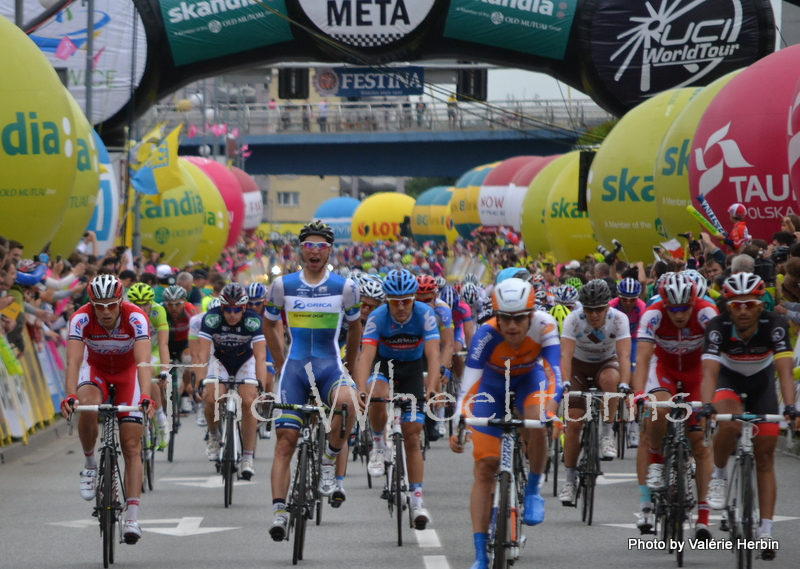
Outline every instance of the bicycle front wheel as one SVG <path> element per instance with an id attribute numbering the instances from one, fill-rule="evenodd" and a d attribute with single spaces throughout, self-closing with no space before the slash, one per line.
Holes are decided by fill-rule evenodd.
<path id="1" fill-rule="evenodd" d="M 173 370 L 172 375 L 172 388 L 171 399 L 172 421 L 170 432 L 170 438 L 168 444 L 168 461 L 173 463 L 175 443 L 175 437 L 178 431 L 180 418 L 179 411 L 179 399 L 177 378 Z"/>
<path id="2" fill-rule="evenodd" d="M 114 562 L 114 550 L 116 514 L 114 500 L 114 489 L 115 467 L 111 449 L 107 447 L 103 449 L 101 459 L 102 484 L 101 488 L 102 494 L 100 506 L 100 515 L 101 531 L 103 539 L 103 564 L 106 569 Z"/>
<path id="3" fill-rule="evenodd" d="M 296 565 L 298 560 L 302 560 L 304 544 L 305 530 L 307 520 L 305 510 L 307 506 L 306 502 L 308 491 L 307 487 L 308 479 L 308 446 L 304 443 L 300 449 L 295 477 L 296 487 L 293 493 L 294 504 L 292 510 L 292 518 L 294 523 L 293 564 Z"/>
<path id="4" fill-rule="evenodd" d="M 229 413 L 226 420 L 225 439 L 224 446 L 222 471 L 224 486 L 224 504 L 226 508 L 232 504 L 233 480 L 235 465 L 234 447 L 235 443 L 235 430 L 234 422 L 235 418 L 233 414 Z"/>
<path id="5" fill-rule="evenodd" d="M 739 530 L 738 538 L 750 541 L 755 540 L 756 513 L 755 508 L 755 487 L 753 457 L 749 455 L 742 456 L 740 479 L 740 501 L 738 509 L 739 517 L 737 525 Z M 737 551 L 737 569 L 752 569 L 753 549 L 741 546 Z"/>
<path id="6" fill-rule="evenodd" d="M 491 565 L 493 569 L 507 569 L 510 565 L 509 553 L 508 548 L 511 542 L 511 523 L 513 523 L 510 507 L 510 476 L 508 472 L 501 472 L 499 476 L 499 480 L 496 491 L 499 492 L 499 503 L 495 518 L 495 525 L 492 537 L 492 543 L 489 547 L 493 553 L 493 560 Z"/>
<path id="7" fill-rule="evenodd" d="M 687 517 L 686 507 L 687 499 L 686 476 L 686 457 L 684 453 L 684 449 L 679 449 L 675 456 L 675 470 L 676 478 L 674 499 L 672 504 L 673 516 L 672 522 L 673 526 L 673 536 L 679 546 L 676 549 L 676 556 L 678 567 L 683 567 L 683 547 L 680 546 L 684 539 L 684 522 Z"/>
<path id="8" fill-rule="evenodd" d="M 154 490 L 154 484 L 155 478 L 154 474 L 155 466 L 155 455 L 157 436 L 156 426 L 154 420 L 148 421 L 149 441 L 147 452 L 147 484 L 150 491 Z"/>
<path id="9" fill-rule="evenodd" d="M 587 429 L 587 440 L 584 447 L 586 451 L 587 460 L 586 463 L 584 494 L 584 511 L 586 524 L 591 526 L 593 521 L 594 494 L 596 483 L 596 479 L 599 473 L 599 460 L 597 423 L 595 422 Z"/>
<path id="10" fill-rule="evenodd" d="M 309 472 L 314 473 L 310 478 L 310 490 L 314 497 L 316 513 L 316 524 L 318 527 L 321 523 L 323 504 L 323 498 L 319 491 L 319 484 L 321 476 L 322 459 L 327 441 L 327 434 L 325 430 L 324 425 L 320 419 L 317 428 L 317 435 L 316 439 L 317 445 L 317 450 L 315 463 L 309 468 Z"/>
<path id="11" fill-rule="evenodd" d="M 394 438 L 395 462 L 393 470 L 393 496 L 395 503 L 398 538 L 398 546 L 403 546 L 403 525 L 402 521 L 403 515 L 405 493 L 403 488 L 404 470 L 404 453 L 403 440 L 401 435 L 395 433 Z"/>

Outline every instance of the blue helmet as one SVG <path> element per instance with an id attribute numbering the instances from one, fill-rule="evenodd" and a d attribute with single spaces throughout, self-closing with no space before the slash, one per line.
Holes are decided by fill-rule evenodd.
<path id="1" fill-rule="evenodd" d="M 247 288 L 247 294 L 251 302 L 256 302 L 265 299 L 267 295 L 267 289 L 265 285 L 259 282 L 255 282 L 250 284 Z"/>
<path id="2" fill-rule="evenodd" d="M 466 303 L 471 305 L 477 302 L 479 295 L 479 291 L 477 285 L 471 282 L 465 282 L 462 287 L 461 292 L 461 296 Z"/>
<path id="3" fill-rule="evenodd" d="M 574 306 L 578 299 L 578 291 L 573 287 L 569 285 L 562 285 L 555 288 L 554 293 L 554 300 L 559 305 Z"/>
<path id="4" fill-rule="evenodd" d="M 440 293 L 440 299 L 444 301 L 450 308 L 452 310 L 459 304 L 460 298 L 454 287 L 450 286 L 446 286 Z"/>
<path id="5" fill-rule="evenodd" d="M 636 280 L 632 278 L 625 278 L 618 283 L 617 286 L 619 296 L 628 298 L 637 297 L 641 294 L 641 284 Z"/>
<path id="6" fill-rule="evenodd" d="M 520 272 L 520 268 L 516 267 L 510 267 L 505 269 L 504 269 L 498 273 L 496 277 L 495 284 L 499 284 L 505 280 L 511 278 L 515 278 L 518 272 Z"/>
<path id="7" fill-rule="evenodd" d="M 383 282 L 383 286 L 384 290 L 388 296 L 401 296 L 414 294 L 417 291 L 418 285 L 417 281 L 410 271 L 403 269 L 401 270 L 393 270 L 389 272 Z"/>

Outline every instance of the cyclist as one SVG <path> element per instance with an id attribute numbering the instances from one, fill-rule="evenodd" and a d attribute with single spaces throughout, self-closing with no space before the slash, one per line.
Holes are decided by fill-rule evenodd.
<path id="1" fill-rule="evenodd" d="M 708 420 L 718 413 L 732 413 L 777 414 L 779 410 L 774 379 L 777 371 L 782 396 L 785 403 L 783 414 L 790 423 L 796 418 L 796 398 L 793 377 L 792 349 L 789 340 L 789 328 L 785 317 L 763 309 L 762 298 L 767 288 L 760 277 L 751 273 L 737 273 L 725 279 L 722 292 L 727 302 L 728 311 L 714 318 L 706 327 L 702 361 L 703 378 L 701 394 L 704 405 L 697 418 Z M 777 423 L 760 423 L 753 439 L 757 473 L 758 501 L 761 519 L 757 539 L 771 539 L 777 488 L 774 469 L 774 456 L 779 428 Z M 721 422 L 713 442 L 714 469 L 708 491 L 708 504 L 716 510 L 726 507 L 728 459 L 735 449 L 740 426 L 737 422 Z M 774 558 L 775 551 L 762 549 L 762 557 Z"/>
<path id="2" fill-rule="evenodd" d="M 459 294 L 453 286 L 446 286 L 440 293 L 440 297 L 447 305 L 451 309 L 454 329 L 454 353 L 460 352 L 464 350 L 471 340 L 474 332 L 474 328 L 472 320 L 472 313 L 468 305 L 461 299 Z M 461 357 L 457 356 L 453 360 L 453 372 L 458 376 L 462 376 L 464 369 L 464 363 Z"/>
<path id="3" fill-rule="evenodd" d="M 189 322 L 192 316 L 196 315 L 198 311 L 195 306 L 187 301 L 187 291 L 182 287 L 175 284 L 166 288 L 163 292 L 163 305 L 166 310 L 170 333 L 168 346 L 171 360 L 180 364 L 191 364 L 191 357 L 188 350 L 188 344 Z M 181 413 L 187 413 L 193 411 L 189 395 L 190 377 L 189 369 L 185 368 L 182 373 L 183 379 L 178 389 L 181 396 Z"/>
<path id="4" fill-rule="evenodd" d="M 271 286 L 267 306 L 267 341 L 277 369 L 281 369 L 280 401 L 289 404 L 306 404 L 312 392 L 312 382 L 324 404 L 341 409 L 342 405 L 356 400 L 355 385 L 342 366 L 337 340 L 343 314 L 348 322 L 345 366 L 352 372 L 358 355 L 362 329 L 358 286 L 353 280 L 332 273 L 326 268 L 335 237 L 332 228 L 318 220 L 303 226 L 299 235 L 304 266 L 301 271 L 278 277 Z M 303 419 L 300 413 L 284 411 L 275 423 L 277 437 L 271 478 L 274 519 L 269 533 L 276 542 L 284 539 L 288 522 L 286 499 L 290 478 L 290 465 Z M 343 466 L 335 467 L 336 459 L 348 439 L 340 436 L 341 416 L 334 416 L 328 441 L 323 454 L 319 492 L 340 504 L 345 501 Z M 282 310 L 286 313 L 289 331 L 292 341 L 288 356 L 284 359 L 282 339 L 278 337 L 277 326 Z M 356 414 L 348 413 L 345 431 L 347 437 L 352 430 Z"/>
<path id="5" fill-rule="evenodd" d="M 677 384 L 682 383 L 682 392 L 687 394 L 687 401 L 701 401 L 700 387 L 702 382 L 701 356 L 705 327 L 718 313 L 714 304 L 696 296 L 695 284 L 682 273 L 671 273 L 661 284 L 658 290 L 661 300 L 649 306 L 643 314 L 638 334 L 640 345 L 633 380 L 633 392 L 651 394 L 656 401 L 667 401 L 678 393 Z M 640 487 L 640 505 L 641 509 L 639 529 L 644 532 L 652 530 L 652 503 L 649 491 L 661 489 L 666 485 L 663 479 L 664 459 L 661 449 L 668 426 L 666 413 L 654 413 L 653 420 L 645 422 L 648 448 L 641 451 L 649 462 L 645 488 Z M 690 417 L 686 428 L 696 466 L 698 515 L 695 531 L 695 539 L 709 540 L 711 536 L 708 525 L 709 507 L 705 499 L 712 466 L 710 453 L 703 443 L 703 435 L 694 417 Z"/>
<path id="6" fill-rule="evenodd" d="M 420 434 L 425 421 L 424 403 L 429 392 L 438 392 L 440 377 L 439 357 L 440 341 L 435 312 L 429 305 L 415 301 L 418 282 L 408 270 L 390 270 L 383 284 L 388 303 L 375 310 L 368 319 L 364 331 L 360 358 L 355 377 L 360 393 L 367 394 L 367 384 L 372 384 L 372 396 L 388 398 L 390 391 L 389 381 L 394 382 L 395 391 L 414 400 L 402 402 L 402 428 L 411 496 L 411 518 L 416 529 L 423 530 L 430 521 L 430 516 L 422 504 L 422 496 L 424 464 L 420 444 Z M 369 464 L 370 474 L 382 475 L 386 448 L 383 430 L 377 431 L 388 423 L 385 403 L 372 403 L 368 411 L 375 438 Z M 427 360 L 427 378 L 423 377 L 423 354 Z M 373 367 L 377 367 L 377 372 L 373 373 Z"/>
<path id="7" fill-rule="evenodd" d="M 466 370 L 457 409 L 478 417 L 503 417 L 509 412 L 505 407 L 507 399 L 506 386 L 516 393 L 517 411 L 527 419 L 543 419 L 542 412 L 546 402 L 554 396 L 553 403 L 546 403 L 552 412 L 560 398 L 560 346 L 555 319 L 547 313 L 534 311 L 535 296 L 533 286 L 520 279 L 510 278 L 494 287 L 493 298 L 496 317 L 479 328 L 470 344 Z M 494 427 L 470 427 L 474 443 L 475 475 L 470 502 L 476 558 L 472 569 L 488 568 L 487 536 L 492 510 L 492 493 L 499 464 L 501 429 Z M 528 433 L 527 453 L 531 470 L 525 488 L 523 521 L 529 525 L 536 525 L 544 520 L 544 500 L 539 493 L 540 478 L 547 460 L 546 430 L 538 429 Z M 460 454 L 464 448 L 458 444 L 458 435 L 450 438 L 451 450 Z"/>
<path id="8" fill-rule="evenodd" d="M 65 390 L 69 394 L 61 404 L 61 413 L 68 418 L 77 404 L 100 405 L 109 398 L 109 385 L 115 386 L 115 405 L 132 405 L 135 401 L 151 419 L 155 412 L 155 405 L 149 394 L 151 389 L 150 342 L 147 316 L 135 305 L 122 301 L 123 286 L 114 275 L 99 275 L 91 281 L 88 288 L 90 303 L 77 310 L 70 319 Z M 141 458 L 142 413 L 118 413 L 120 442 L 125 465 L 124 484 L 128 491 L 123 537 L 127 543 L 135 544 L 142 535 L 137 519 L 143 472 Z M 78 430 L 86 461 L 80 480 L 80 494 L 87 501 L 95 498 L 98 468 L 94 450 L 98 435 L 97 413 L 82 412 L 79 419 Z"/>
<path id="9" fill-rule="evenodd" d="M 262 320 L 262 329 L 266 337 L 267 332 L 266 311 L 266 301 L 268 290 L 264 284 L 256 282 L 247 286 L 248 308 L 258 313 Z M 268 349 L 266 354 L 267 376 L 267 384 L 272 386 L 274 375 L 274 361 Z M 278 332 L 282 337 L 283 329 L 281 322 Z M 267 432 L 271 435 L 271 430 Z"/>
<path id="10" fill-rule="evenodd" d="M 200 358 L 200 348 L 199 335 L 202 324 L 202 319 L 208 311 L 203 311 L 191 317 L 189 323 L 188 342 L 191 361 L 193 369 L 199 364 Z M 198 403 L 198 407 L 196 417 L 196 422 L 199 426 L 203 427 L 207 426 L 204 410 L 204 400 L 201 399 Z M 207 305 L 208 310 L 221 307 L 220 297 L 215 297 Z M 199 394 L 201 386 L 196 383 L 196 376 L 193 388 L 196 390 L 195 395 Z"/>
<path id="11" fill-rule="evenodd" d="M 379 279 L 373 278 L 364 278 L 359 284 L 359 288 L 361 303 L 361 320 L 362 326 L 365 324 L 370 314 L 384 303 L 386 297 L 382 283 Z"/>
<path id="12" fill-rule="evenodd" d="M 266 371 L 266 343 L 261 329 L 262 323 L 257 313 L 247 308 L 248 298 L 242 286 L 237 283 L 228 283 L 220 295 L 220 307 L 209 310 L 203 318 L 199 335 L 199 367 L 195 368 L 198 386 L 207 378 L 215 381 L 215 388 L 205 387 L 205 416 L 208 428 L 207 455 L 210 460 L 218 460 L 221 436 L 216 405 L 220 398 L 227 393 L 227 387 L 221 383 L 233 377 L 238 381 L 245 379 L 257 379 L 264 390 L 270 391 L 272 387 L 268 382 Z M 249 481 L 254 474 L 253 455 L 255 444 L 257 420 L 253 413 L 253 403 L 260 393 L 256 386 L 243 384 L 237 388 L 242 407 L 242 466 L 241 477 Z"/>
<path id="13" fill-rule="evenodd" d="M 594 378 L 596 387 L 602 391 L 615 393 L 619 390 L 628 390 L 630 379 L 630 331 L 627 317 L 621 312 L 609 306 L 612 295 L 607 283 L 600 279 L 595 279 L 582 286 L 579 292 L 579 299 L 582 306 L 571 313 L 565 320 L 561 340 L 561 367 L 565 388 L 584 392 L 588 387 L 587 378 Z M 574 397 L 569 400 L 569 416 L 571 423 L 565 433 L 564 460 L 566 480 L 559 497 L 562 505 L 571 506 L 575 502 L 577 474 L 576 467 L 580 445 L 579 439 L 586 409 L 586 398 Z M 605 405 L 602 427 L 600 434 L 601 459 L 612 461 L 616 454 L 612 422 L 616 414 L 617 401 L 612 397 Z"/>
<path id="14" fill-rule="evenodd" d="M 169 352 L 168 348 L 169 330 L 165 309 L 160 305 L 154 302 L 155 295 L 152 287 L 144 283 L 135 283 L 127 291 L 128 300 L 137 306 L 148 316 L 149 330 L 152 345 L 151 358 L 151 366 L 160 366 L 160 372 L 157 379 L 152 380 L 155 386 L 151 391 L 151 396 L 155 403 L 158 441 L 158 448 L 162 450 L 167 446 L 168 419 L 165 413 L 166 396 L 165 388 L 169 370 L 167 363 L 161 364 L 161 362 L 169 362 Z"/>

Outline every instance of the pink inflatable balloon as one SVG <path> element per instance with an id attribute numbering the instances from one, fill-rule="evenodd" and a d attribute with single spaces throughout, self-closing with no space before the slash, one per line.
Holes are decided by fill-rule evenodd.
<path id="1" fill-rule="evenodd" d="M 800 79 L 795 86 L 789 111 L 788 144 L 788 159 L 790 171 L 790 178 L 793 191 L 797 194 L 800 189 Z M 795 228 L 796 232 L 800 228 Z"/>
<path id="2" fill-rule="evenodd" d="M 232 167 L 231 171 L 237 179 L 240 185 L 242 191 L 245 204 L 245 220 L 243 226 L 243 230 L 249 234 L 256 230 L 262 222 L 263 204 L 260 189 L 254 179 L 248 174 L 242 170 L 236 167 Z"/>
<path id="3" fill-rule="evenodd" d="M 790 185 L 788 156 L 786 138 L 788 117 L 793 101 L 792 97 L 800 75 L 800 46 L 796 45 L 781 50 L 757 62 L 729 82 L 717 95 L 705 111 L 694 136 L 689 167 L 690 192 L 693 205 L 702 212 L 697 196 L 704 196 L 726 231 L 732 227 L 727 210 L 732 203 L 742 203 L 747 209 L 746 224 L 752 237 L 771 241 L 771 236 L 780 229 L 781 218 L 787 214 L 800 212 L 800 203 Z"/>
<path id="4" fill-rule="evenodd" d="M 508 200 L 511 182 L 520 169 L 532 162 L 540 160 L 538 156 L 517 156 L 505 160 L 492 169 L 482 183 L 478 201 L 478 206 L 481 224 L 486 227 L 507 225 L 507 213 L 509 205 Z"/>
<path id="5" fill-rule="evenodd" d="M 235 245 L 241 233 L 245 218 L 245 206 L 240 185 L 235 175 L 224 166 L 215 161 L 200 157 L 186 156 L 185 159 L 200 168 L 212 181 L 219 191 L 226 205 L 230 221 L 230 228 L 226 248 Z"/>

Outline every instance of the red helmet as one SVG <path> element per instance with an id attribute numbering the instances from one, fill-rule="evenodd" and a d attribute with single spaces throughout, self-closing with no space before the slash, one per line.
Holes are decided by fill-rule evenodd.
<path id="1" fill-rule="evenodd" d="M 733 203 L 728 209 L 728 213 L 734 218 L 740 220 L 744 219 L 746 215 L 746 210 L 745 206 L 739 203 Z"/>
<path id="2" fill-rule="evenodd" d="M 418 275 L 417 278 L 418 285 L 417 294 L 421 294 L 436 293 L 438 289 L 435 278 L 430 275 Z"/>
<path id="3" fill-rule="evenodd" d="M 104 274 L 95 277 L 90 283 L 88 289 L 89 298 L 93 301 L 104 300 L 121 297 L 123 293 L 123 287 L 121 282 L 113 275 Z"/>

